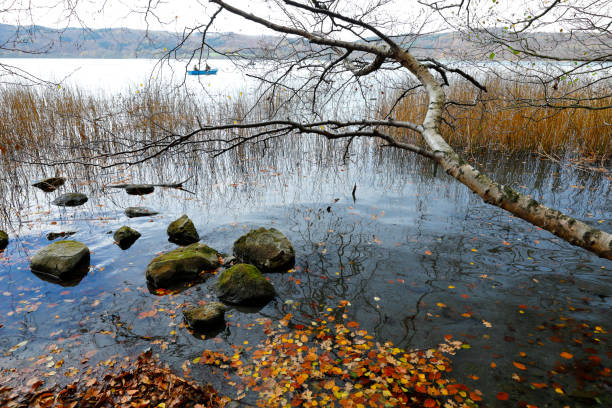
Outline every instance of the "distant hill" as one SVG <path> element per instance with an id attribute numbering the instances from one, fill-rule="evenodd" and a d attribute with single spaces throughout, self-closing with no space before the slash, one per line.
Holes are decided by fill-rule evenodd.
<path id="1" fill-rule="evenodd" d="M 98 29 L 94 30 L 79 28 L 70 28 L 62 30 L 57 30 L 41 26 L 16 27 L 11 25 L 0 24 L 0 57 L 97 58 L 157 58 L 176 47 L 181 39 L 179 34 L 163 31 L 150 31 L 121 28 Z M 275 37 L 265 36 L 244 35 L 231 33 L 209 33 L 207 40 L 214 49 L 209 51 L 211 57 L 219 56 L 214 50 L 225 52 L 235 52 L 245 49 L 257 49 L 279 40 Z M 195 34 L 185 43 L 179 52 L 178 57 L 186 57 L 197 48 L 201 40 L 201 34 Z"/>
<path id="2" fill-rule="evenodd" d="M 158 58 L 178 45 L 183 35 L 164 31 L 149 31 L 121 28 L 98 29 L 70 28 L 57 30 L 41 26 L 18 27 L 10 25 L 0 24 L 0 57 L 41 57 L 64 58 Z M 270 52 L 282 53 L 291 46 L 298 48 L 305 48 L 305 41 L 299 39 L 287 40 L 277 36 L 266 36 L 246 35 L 229 32 L 227 33 L 209 33 L 207 40 L 213 49 L 204 51 L 203 58 L 213 58 L 221 56 L 216 52 L 264 57 Z M 448 32 L 398 38 L 398 41 L 406 45 L 418 57 L 485 59 L 489 57 L 490 50 L 486 51 L 487 47 L 470 42 L 457 32 Z M 554 51 L 556 55 L 565 57 L 580 56 L 592 51 L 595 45 L 576 40 L 559 33 L 537 33 L 532 36 L 531 40 Z M 198 48 L 201 41 L 201 33 L 195 33 L 185 42 L 177 53 L 175 57 L 184 58 L 199 54 Z M 511 50 L 502 51 L 497 50 L 496 55 L 500 58 L 512 57 Z"/>

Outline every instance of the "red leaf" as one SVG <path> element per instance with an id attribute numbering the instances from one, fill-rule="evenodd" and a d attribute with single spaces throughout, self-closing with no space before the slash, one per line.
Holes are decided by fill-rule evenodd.
<path id="1" fill-rule="evenodd" d="M 497 395 L 497 399 L 501 401 L 505 401 L 509 399 L 509 394 L 505 392 L 499 392 Z"/>

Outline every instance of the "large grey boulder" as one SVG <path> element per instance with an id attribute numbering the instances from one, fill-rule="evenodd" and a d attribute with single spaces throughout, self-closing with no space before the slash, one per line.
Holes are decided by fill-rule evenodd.
<path id="1" fill-rule="evenodd" d="M 188 245 L 199 241 L 200 238 L 194 225 L 187 215 L 182 215 L 181 217 L 174 221 L 168 226 L 167 231 L 169 241 L 179 245 Z"/>
<path id="2" fill-rule="evenodd" d="M 30 265 L 32 271 L 58 281 L 65 281 L 70 280 L 84 276 L 88 271 L 90 259 L 90 252 L 87 246 L 80 242 L 68 240 L 64 240 L 52 244 L 40 250 L 32 257 Z"/>
<path id="3" fill-rule="evenodd" d="M 49 177 L 36 182 L 31 185 L 40 189 L 45 192 L 50 192 L 54 191 L 65 183 L 65 178 L 61 177 Z"/>
<path id="4" fill-rule="evenodd" d="M 253 230 L 236 240 L 233 247 L 233 252 L 236 257 L 243 262 L 252 264 L 256 266 L 264 272 L 277 272 L 286 271 L 292 268 L 295 264 L 295 252 L 293 246 L 283 233 L 274 228 L 266 229 L 262 227 L 256 230 Z"/>
<path id="5" fill-rule="evenodd" d="M 136 240 L 141 237 L 141 234 L 137 231 L 127 226 L 123 226 L 115 232 L 113 236 L 114 240 L 121 249 L 125 250 L 131 247 Z"/>
<path id="6" fill-rule="evenodd" d="M 144 207 L 129 207 L 125 209 L 125 213 L 127 217 L 132 218 L 150 216 L 156 215 L 159 213 L 155 211 Z"/>
<path id="7" fill-rule="evenodd" d="M 217 269 L 220 265 L 219 256 L 217 251 L 201 243 L 194 243 L 194 244 L 174 250 L 170 252 L 160 255 L 151 261 L 146 270 L 146 279 L 153 288 L 169 288 L 178 286 L 185 283 L 201 280 L 206 277 L 202 272 Z"/>
<path id="8" fill-rule="evenodd" d="M 239 305 L 254 306 L 265 304 L 274 298 L 276 294 L 274 287 L 263 275 L 257 267 L 247 264 L 238 264 L 222 272 L 214 288 L 216 294 L 219 299 L 226 303 Z"/>
<path id="9" fill-rule="evenodd" d="M 87 195 L 80 193 L 66 193 L 56 198 L 52 203 L 57 206 L 80 206 L 88 201 Z"/>
<path id="10" fill-rule="evenodd" d="M 8 245 L 9 238 L 7 233 L 1 230 L 0 231 L 0 250 L 1 250 L 5 249 Z"/>
<path id="11" fill-rule="evenodd" d="M 155 189 L 153 185 L 143 184 L 130 184 L 126 186 L 125 187 L 125 191 L 130 195 L 145 195 L 153 193 Z"/>
<path id="12" fill-rule="evenodd" d="M 224 321 L 224 316 L 226 308 L 221 302 L 211 302 L 202 306 L 183 310 L 183 315 L 189 327 L 197 331 L 201 331 L 221 325 Z"/>

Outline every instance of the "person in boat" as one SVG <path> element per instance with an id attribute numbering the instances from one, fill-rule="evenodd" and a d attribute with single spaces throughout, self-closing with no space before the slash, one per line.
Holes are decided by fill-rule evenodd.
<path id="1" fill-rule="evenodd" d="M 210 71 L 210 67 L 206 62 L 205 66 L 205 70 L 207 71 Z"/>
<path id="2" fill-rule="evenodd" d="M 195 71 L 199 71 L 199 68 L 197 64 L 194 64 L 193 69 Z"/>

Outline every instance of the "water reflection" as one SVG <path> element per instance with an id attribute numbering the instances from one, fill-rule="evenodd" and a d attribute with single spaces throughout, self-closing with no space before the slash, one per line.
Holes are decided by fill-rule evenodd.
<path id="1" fill-rule="evenodd" d="M 4 366 L 30 366 L 28 358 L 44 354 L 50 341 L 65 350 L 62 355 L 66 361 L 97 347 L 96 360 L 127 354 L 152 346 L 179 372 L 186 360 L 192 361 L 205 348 L 224 348 L 264 339 L 260 323 L 265 318 L 278 319 L 291 311 L 298 323 L 309 324 L 342 299 L 350 301 L 347 319 L 357 321 L 381 342 L 391 341 L 400 346 L 422 348 L 438 344 L 448 334 L 472 346 L 455 356 L 455 374 L 459 381 L 484 391 L 493 406 L 495 393 L 503 391 L 534 404 L 565 404 L 569 395 L 595 393 L 603 403 L 610 400 L 601 390 L 606 383 L 593 374 L 609 365 L 607 337 L 611 282 L 609 263 L 480 201 L 460 185 L 425 162 L 399 151 L 382 150 L 370 142 L 354 143 L 347 162 L 342 147 L 313 139 L 288 139 L 260 147 L 244 148 L 212 160 L 202 157 L 160 159 L 144 167 L 103 170 L 76 166 L 61 167 L 68 184 L 48 195 L 27 186 L 47 169 L 10 165 L 8 182 L 0 184 L 2 227 L 12 235 L 9 247 L 0 256 L 0 324 L 0 349 L 7 350 L 24 339 L 30 343 L 19 352 L 3 357 Z M 156 254 L 176 248 L 166 237 L 166 226 L 184 212 L 194 221 L 203 242 L 221 252 L 230 253 L 234 241 L 251 228 L 275 226 L 295 244 L 297 268 L 288 274 L 268 274 L 279 295 L 277 299 L 257 311 L 233 308 L 226 313 L 227 328 L 217 333 L 190 333 L 184 325 L 181 311 L 184 306 L 215 300 L 211 287 L 216 277 L 172 295 L 152 296 L 145 283 L 145 267 Z M 499 180 L 592 224 L 612 231 L 610 181 L 605 175 L 577 172 L 552 162 L 511 157 L 485 156 L 472 158 Z M 59 230 L 78 230 L 71 238 L 83 242 L 92 250 L 92 268 L 76 287 L 66 288 L 44 282 L 29 273 L 28 258 L 47 243 L 45 233 Z M 195 193 L 159 188 L 148 196 L 130 196 L 107 186 L 117 183 L 152 183 L 180 181 L 192 176 L 186 188 Z M 91 199 L 81 208 L 54 209 L 49 203 L 64 190 L 85 192 Z M 121 252 L 108 233 L 126 224 L 143 234 L 130 249 Z M 195 377 L 233 392 L 205 367 L 191 365 Z M 124 208 L 141 205 L 161 212 L 152 217 L 126 218 Z M 532 390 L 531 383 L 561 384 L 567 396 L 557 395 L 550 386 L 544 390 Z M 515 360 L 528 366 L 522 382 L 511 380 Z M 575 355 L 571 362 L 558 357 L 563 350 Z M 357 201 L 350 195 L 355 183 Z"/>

